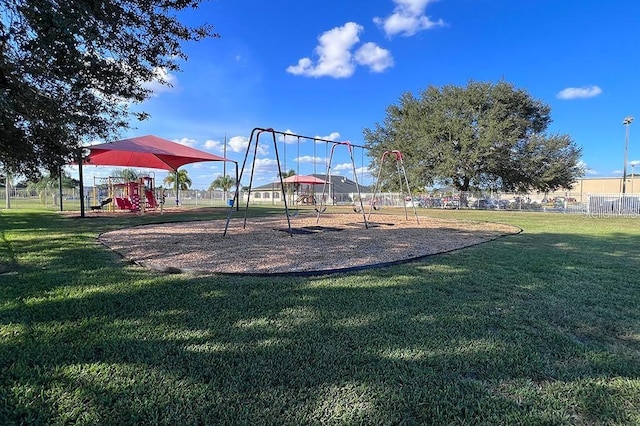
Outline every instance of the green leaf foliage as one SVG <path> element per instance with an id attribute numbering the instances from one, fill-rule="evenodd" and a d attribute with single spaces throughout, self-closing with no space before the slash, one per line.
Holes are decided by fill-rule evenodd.
<path id="1" fill-rule="evenodd" d="M 136 181 L 140 176 L 140 172 L 139 174 L 136 170 L 129 168 L 126 168 L 122 169 L 118 169 L 113 171 L 113 173 L 114 177 L 118 177 L 121 178 L 126 181 Z"/>
<path id="2" fill-rule="evenodd" d="M 192 184 L 192 182 L 188 174 L 188 171 L 184 169 L 174 172 L 170 172 L 164 180 L 164 184 L 174 187 L 176 187 L 181 190 L 188 190 Z"/>
<path id="3" fill-rule="evenodd" d="M 470 81 L 465 87 L 450 85 L 442 87 L 429 86 L 417 97 L 409 93 L 403 94 L 398 103 L 388 107 L 382 124 L 376 123 L 375 128 L 363 130 L 367 146 L 371 149 L 374 169 L 380 171 L 380 160 L 385 151 L 398 150 L 403 153 L 408 178 L 412 187 L 421 188 L 438 183 L 449 184 L 462 191 L 488 188 L 510 190 L 551 190 L 570 186 L 582 173 L 579 163 L 581 151 L 568 135 L 547 136 L 545 132 L 551 120 L 549 107 L 523 90 L 503 81 L 496 84 Z M 393 189 L 395 184 L 392 170 L 383 169 L 380 174 L 384 184 Z"/>
<path id="4" fill-rule="evenodd" d="M 48 191 L 54 191 L 59 188 L 61 182 L 63 188 L 71 188 L 79 186 L 79 181 L 73 178 L 66 172 L 62 172 L 62 176 L 45 173 L 40 179 L 26 182 L 26 186 L 27 190 L 37 192 L 42 200 L 44 194 Z"/>
<path id="5" fill-rule="evenodd" d="M 79 149 L 86 140 L 111 138 L 128 126 L 132 116 L 142 120 L 148 116 L 143 112 L 132 113 L 128 106 L 146 100 L 151 94 L 148 83 L 153 81 L 169 85 L 163 77 L 168 72 L 179 70 L 178 61 L 187 57 L 182 50 L 182 43 L 216 35 L 210 26 L 189 27 L 179 22 L 174 12 L 197 7 L 201 0 L 117 0 L 107 1 L 85 0 L 67 0 L 60 2 L 45 0 L 3 0 L 0 4 L 0 157 L 5 168 L 14 173 L 35 176 L 43 168 L 53 170 L 77 158 Z"/>
<path id="6" fill-rule="evenodd" d="M 216 189 L 220 189 L 226 192 L 230 190 L 235 184 L 235 180 L 228 175 L 226 176 L 219 176 L 209 185 L 208 192 Z"/>

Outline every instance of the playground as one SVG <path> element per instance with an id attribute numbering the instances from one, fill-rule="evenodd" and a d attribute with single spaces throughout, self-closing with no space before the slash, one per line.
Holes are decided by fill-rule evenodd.
<path id="1" fill-rule="evenodd" d="M 138 212 L 148 210 L 155 210 L 159 208 L 163 200 L 162 194 L 157 194 L 154 185 L 155 178 L 152 176 L 142 176 L 133 180 L 110 176 L 112 177 L 100 178 L 94 177 L 94 181 L 92 199 L 97 202 L 89 206 L 91 211 L 119 211 Z"/>
<path id="2" fill-rule="evenodd" d="M 420 221 L 397 214 L 372 214 L 365 229 L 361 214 L 343 213 L 324 214 L 318 217 L 310 212 L 300 214 L 290 219 L 292 233 L 288 227 L 287 219 L 281 216 L 248 219 L 245 227 L 243 219 L 232 219 L 224 236 L 225 220 L 170 223 L 139 226 L 103 233 L 99 238 L 102 243 L 118 253 L 127 260 L 148 268 L 173 273 L 190 272 L 195 273 L 315 275 L 361 269 L 409 261 L 478 244 L 520 232 L 519 228 L 503 224 L 430 218 L 422 217 Z"/>
<path id="3" fill-rule="evenodd" d="M 262 128 L 253 128 L 236 182 L 241 182 L 245 170 L 250 174 L 246 193 L 248 200 L 252 191 L 260 135 L 265 134 L 273 144 L 284 210 L 282 215 L 258 218 L 248 218 L 249 202 L 240 210 L 239 184 L 231 201 L 226 220 L 216 220 L 131 227 L 101 234 L 100 241 L 127 260 L 152 269 L 175 273 L 188 272 L 257 275 L 317 275 L 389 265 L 418 259 L 475 245 L 507 235 L 519 233 L 521 229 L 501 224 L 418 217 L 415 205 L 405 206 L 403 215 L 399 209 L 382 212 L 376 204 L 363 202 L 354 155 L 354 145 L 347 141 L 341 142 Z M 283 178 L 283 169 L 287 170 L 285 148 L 287 139 L 297 141 L 298 151 L 302 140 L 313 142 L 314 152 L 317 143 L 324 144 L 327 156 L 325 179 L 297 174 L 288 178 Z M 331 172 L 336 148 L 347 150 L 355 186 L 352 205 L 341 209 L 327 202 L 330 197 Z M 294 210 L 287 201 L 286 185 L 303 184 L 322 185 L 322 191 L 310 195 L 313 206 L 299 210 L 299 204 Z M 411 192 L 403 162 L 403 155 L 398 151 L 387 151 L 380 158 L 380 171 L 386 158 L 395 169 L 403 198 L 411 200 Z M 381 180 L 378 174 L 372 200 L 377 198 Z M 278 139 L 282 143 L 283 161 L 279 155 Z M 143 194 L 143 188 L 134 193 Z M 131 185 L 131 192 L 137 189 Z"/>

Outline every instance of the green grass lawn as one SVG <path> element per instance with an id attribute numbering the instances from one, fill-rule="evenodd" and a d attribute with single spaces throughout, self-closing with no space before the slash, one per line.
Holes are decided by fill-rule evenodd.
<path id="1" fill-rule="evenodd" d="M 225 217 L 226 208 L 172 215 L 70 218 L 48 210 L 0 210 L 0 424 L 277 424 L 477 424 L 640 425 L 640 218 L 587 218 L 577 215 L 507 212 L 421 210 L 425 215 L 504 222 L 522 227 L 525 232 L 478 246 L 398 266 L 320 277 L 270 278 L 161 274 L 128 264 L 95 241 L 100 232 L 128 225 L 168 220 L 193 220 Z"/>

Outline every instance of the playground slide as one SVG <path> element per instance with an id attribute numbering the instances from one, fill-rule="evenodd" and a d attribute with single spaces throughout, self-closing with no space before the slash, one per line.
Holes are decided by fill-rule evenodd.
<path id="1" fill-rule="evenodd" d="M 151 209 L 154 209 L 158 207 L 158 204 L 156 199 L 153 193 L 154 192 L 150 190 L 146 190 L 145 193 L 147 207 Z"/>

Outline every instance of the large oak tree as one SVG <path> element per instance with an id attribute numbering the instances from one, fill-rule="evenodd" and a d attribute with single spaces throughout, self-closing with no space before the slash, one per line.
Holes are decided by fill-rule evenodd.
<path id="1" fill-rule="evenodd" d="M 402 94 L 398 104 L 387 107 L 384 122 L 364 131 L 364 137 L 373 159 L 373 167 L 377 172 L 383 151 L 398 150 L 403 153 L 406 172 L 412 187 L 421 188 L 438 183 L 451 185 L 461 191 L 492 188 L 513 191 L 526 191 L 530 190 L 549 191 L 570 186 L 583 173 L 579 163 L 581 150 L 568 135 L 548 135 L 546 132 L 551 120 L 549 107 L 526 92 L 504 81 L 493 83 L 470 81 L 465 88 L 452 85 L 441 87 L 430 86 L 417 97 L 409 93 Z M 393 169 L 382 170 L 381 179 L 390 187 L 394 186 Z"/>
<path id="2" fill-rule="evenodd" d="M 191 27 L 180 22 L 176 14 L 180 11 L 198 6 L 201 0 L 4 0 L 0 4 L 0 166 L 11 172 L 34 176 L 45 168 L 56 174 L 59 166 L 74 159 L 84 141 L 95 139 L 109 139 L 128 126 L 132 118 L 145 119 L 145 112 L 132 113 L 130 105 L 141 102 L 150 96 L 149 81 L 170 84 L 163 77 L 166 73 L 179 70 L 178 60 L 186 58 L 181 45 L 184 41 L 196 41 L 206 37 L 218 37 L 209 25 Z"/>

